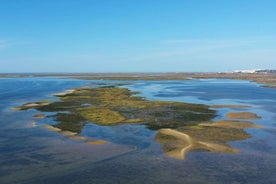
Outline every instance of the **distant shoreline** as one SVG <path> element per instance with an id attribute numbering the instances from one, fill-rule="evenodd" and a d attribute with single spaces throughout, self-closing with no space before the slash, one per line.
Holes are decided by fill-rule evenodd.
<path id="1" fill-rule="evenodd" d="M 176 72 L 148 73 L 143 73 L 14 73 L 0 74 L 0 78 L 16 78 L 39 77 L 62 77 L 79 79 L 88 80 L 178 80 L 201 79 L 210 79 L 214 78 L 219 79 L 228 79 L 247 80 L 256 82 L 261 84 L 265 87 L 269 87 L 276 88 L 276 73 L 234 73 L 212 72 Z"/>

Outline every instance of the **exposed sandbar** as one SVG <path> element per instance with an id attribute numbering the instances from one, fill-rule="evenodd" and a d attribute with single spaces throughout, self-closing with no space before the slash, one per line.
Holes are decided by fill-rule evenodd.
<path id="1" fill-rule="evenodd" d="M 242 105 L 213 105 L 209 107 L 213 108 L 250 108 L 250 106 Z"/>
<path id="2" fill-rule="evenodd" d="M 87 144 L 96 145 L 101 145 L 108 144 L 108 142 L 103 140 L 97 140 L 93 141 L 87 142 Z"/>
<path id="3" fill-rule="evenodd" d="M 22 105 L 22 106 L 13 107 L 12 110 L 26 110 L 34 108 L 38 108 L 40 107 L 49 105 L 51 102 L 47 102 L 43 101 L 41 102 L 27 103 Z"/>
<path id="4" fill-rule="evenodd" d="M 255 124 L 251 122 L 243 121 L 239 121 L 223 120 L 219 120 L 217 121 L 216 121 L 212 123 L 202 123 L 198 125 L 201 126 L 206 126 L 213 127 L 230 128 L 235 128 L 239 129 L 250 128 L 263 128 L 263 126 Z"/>
<path id="5" fill-rule="evenodd" d="M 232 119 L 240 119 L 253 120 L 257 120 L 262 118 L 257 115 L 257 114 L 249 112 L 231 112 L 233 113 L 229 113 L 225 116 L 227 116 L 227 118 Z"/>
<path id="6" fill-rule="evenodd" d="M 82 136 L 78 136 L 74 135 L 75 136 L 70 136 L 68 137 L 74 140 L 83 141 L 89 140 L 89 138 L 87 137 Z"/>
<path id="7" fill-rule="evenodd" d="M 49 130 L 55 132 L 61 132 L 62 130 L 53 126 L 46 124 L 43 125 Z"/>
<path id="8" fill-rule="evenodd" d="M 41 118 L 39 119 L 45 118 L 45 115 L 43 114 L 36 114 L 32 116 L 35 118 Z"/>
<path id="9" fill-rule="evenodd" d="M 75 132 L 67 131 L 61 131 L 60 133 L 65 136 L 68 137 L 74 136 L 78 133 Z"/>

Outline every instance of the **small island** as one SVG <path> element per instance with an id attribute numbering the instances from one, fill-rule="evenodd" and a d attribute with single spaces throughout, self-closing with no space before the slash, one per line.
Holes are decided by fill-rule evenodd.
<path id="1" fill-rule="evenodd" d="M 20 110 L 35 109 L 41 112 L 56 112 L 56 114 L 52 117 L 59 123 L 53 126 L 63 130 L 80 133 L 84 125 L 90 122 L 100 125 L 117 125 L 123 123 L 138 123 L 147 125 L 150 129 L 171 128 L 182 126 L 187 126 L 196 125 L 202 121 L 208 121 L 216 116 L 216 111 L 209 109 L 208 105 L 196 104 L 191 104 L 178 102 L 160 101 L 151 101 L 139 96 L 135 96 L 138 92 L 132 92 L 125 88 L 119 88 L 111 86 L 97 88 L 83 87 L 74 89 L 67 93 L 54 94 L 59 97 L 59 101 L 51 102 L 36 102 L 28 103 L 13 109 Z"/>
<path id="2" fill-rule="evenodd" d="M 94 123 L 103 126 L 115 126 L 119 124 L 144 124 L 150 129 L 158 131 L 154 139 L 161 144 L 164 152 L 167 156 L 177 159 L 185 159 L 187 153 L 193 151 L 207 151 L 217 153 L 238 153 L 241 151 L 231 147 L 227 142 L 247 139 L 252 136 L 243 130 L 246 128 L 262 128 L 262 127 L 247 121 L 239 121 L 239 119 L 252 119 L 252 116 L 260 118 L 256 114 L 245 112 L 238 113 L 238 112 L 227 114 L 227 118 L 233 118 L 238 120 L 222 120 L 212 121 L 216 116 L 216 111 L 211 108 L 223 108 L 229 106 L 209 106 L 201 104 L 192 104 L 179 102 L 163 101 L 151 101 L 137 95 L 138 93 L 125 88 L 106 85 L 97 88 L 83 87 L 68 90 L 64 93 L 52 94 L 60 99 L 53 102 L 47 101 L 31 102 L 12 109 L 17 110 L 22 110 L 35 109 L 40 112 L 53 112 L 56 114 L 45 117 L 52 118 L 58 123 L 54 125 L 44 125 L 48 130 L 59 133 L 68 138 L 78 141 L 83 141 L 91 145 L 98 145 L 107 144 L 108 142 L 104 140 L 94 140 L 88 137 L 83 137 L 78 135 L 87 123 Z M 33 118 L 45 118 L 44 114 L 35 114 Z M 231 106 L 229 107 L 236 108 L 241 106 Z M 248 108 L 246 106 L 241 108 Z"/>

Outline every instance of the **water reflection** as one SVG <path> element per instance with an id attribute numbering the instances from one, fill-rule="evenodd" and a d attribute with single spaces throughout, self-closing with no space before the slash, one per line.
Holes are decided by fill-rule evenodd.
<path id="1" fill-rule="evenodd" d="M 41 113 L 36 110 L 18 111 L 13 111 L 9 108 L 29 102 L 33 102 L 43 99 L 57 99 L 50 96 L 50 94 L 61 92 L 67 89 L 88 85 L 86 81 L 51 79 L 5 79 L 1 80 L 0 91 L 1 102 L 0 107 L 0 122 L 1 126 L 0 133 L 0 184 L 19 183 L 102 183 L 159 183 L 222 183 L 226 181 L 230 183 L 275 183 L 276 158 L 275 129 L 276 89 L 263 88 L 251 83 L 232 83 L 222 80 L 220 85 L 197 80 L 183 81 L 143 82 L 143 86 L 133 86 L 132 90 L 143 92 L 146 86 L 148 90 L 140 95 L 152 100 L 170 100 L 193 103 L 202 103 L 215 106 L 218 116 L 214 121 L 218 119 L 225 119 L 228 112 L 252 111 L 263 118 L 259 120 L 252 120 L 252 122 L 263 125 L 265 129 L 258 129 L 246 120 L 239 123 L 235 120 L 224 122 L 206 122 L 201 124 L 202 126 L 189 126 L 162 127 L 158 130 L 151 130 L 143 125 L 133 125 L 126 124 L 114 126 L 102 126 L 90 123 L 86 124 L 77 136 L 87 137 L 93 141 L 90 145 L 86 140 L 72 140 L 57 132 L 48 131 L 42 124 L 54 125 L 59 122 L 50 116 L 56 114 L 52 112 L 43 112 L 47 118 L 39 119 L 31 116 Z M 171 151 L 179 145 L 179 149 L 187 147 L 188 143 L 183 140 L 183 136 L 179 138 L 173 136 L 171 132 L 162 130 L 171 129 L 189 136 L 196 143 L 192 150 L 188 150 L 185 161 L 179 160 L 185 158 L 184 153 L 175 159 L 168 156 L 163 148 L 165 144 Z M 241 154 L 210 154 L 211 150 L 205 147 L 199 149 L 202 144 L 197 145 L 198 142 L 209 143 L 228 146 L 232 149 L 241 151 Z M 182 96 L 176 97 L 173 92 L 182 90 L 181 88 L 192 83 L 195 87 L 189 94 L 183 90 Z M 166 88 L 166 97 L 158 96 Z M 158 88 L 151 89 L 151 84 L 158 84 Z M 231 138 L 231 131 L 235 133 L 235 139 Z M 234 86 L 231 90 L 226 86 Z M 34 120 L 36 126 L 31 125 Z M 169 88 L 174 86 L 180 89 Z M 195 90 L 203 93 L 194 93 Z M 235 128 L 229 126 L 235 124 Z M 227 123 L 229 129 L 225 128 Z M 169 136 L 172 141 L 168 141 Z"/>
<path id="2" fill-rule="evenodd" d="M 225 143 L 240 140 L 244 140 L 252 136 L 243 130 L 245 128 L 261 128 L 252 122 L 221 120 L 214 122 L 201 123 L 203 120 L 208 121 L 215 117 L 215 111 L 209 109 L 208 106 L 173 102 L 157 101 L 152 101 L 146 100 L 141 97 L 133 96 L 136 92 L 131 92 L 127 89 L 106 86 L 101 88 L 97 88 L 83 87 L 66 91 L 68 92 L 54 94 L 60 98 L 60 101 L 52 102 L 46 101 L 28 103 L 12 109 L 17 110 L 26 110 L 34 108 L 42 112 L 56 112 L 53 116 L 58 123 L 55 125 L 44 125 L 48 130 L 62 134 L 64 137 L 90 144 L 98 143 L 107 144 L 106 140 L 94 140 L 88 137 L 79 135 L 86 124 L 93 122 L 100 125 L 111 126 L 117 125 L 123 123 L 138 123 L 145 124 L 151 129 L 158 130 L 154 141 L 161 143 L 165 155 L 177 159 L 185 159 L 188 152 L 197 151 L 206 151 L 216 153 L 238 153 L 241 151 L 236 149 Z M 255 120 L 262 119 L 257 114 L 249 112 L 231 112 L 226 115 L 227 118 L 232 119 L 248 120 L 251 119 Z M 44 114 L 37 114 L 34 117 L 44 118 Z M 235 108 L 240 107 L 236 105 L 231 105 Z M 215 106 L 217 109 L 221 106 Z"/>

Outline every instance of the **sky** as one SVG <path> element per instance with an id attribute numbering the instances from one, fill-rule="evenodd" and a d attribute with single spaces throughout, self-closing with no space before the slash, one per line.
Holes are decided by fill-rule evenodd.
<path id="1" fill-rule="evenodd" d="M 243 69 L 276 69 L 276 0 L 44 0 L 0 0 L 0 73 L 35 72 L 202 72 L 229 71 Z"/>

